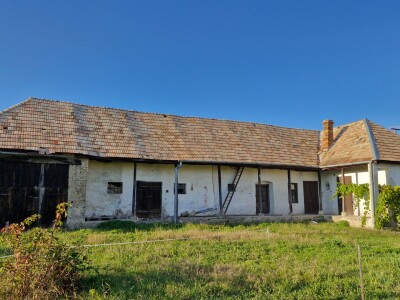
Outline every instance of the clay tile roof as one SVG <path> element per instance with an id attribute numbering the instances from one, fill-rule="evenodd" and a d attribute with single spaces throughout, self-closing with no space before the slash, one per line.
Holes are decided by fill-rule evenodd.
<path id="1" fill-rule="evenodd" d="M 100 157 L 184 161 L 246 163 L 286 165 L 309 167 L 318 167 L 318 131 L 289 128 L 253 123 L 159 114 L 88 106 L 64 102 L 31 98 L 0 113 L 0 149 L 27 150 L 38 151 L 41 147 L 52 153 L 63 153 L 80 154 Z"/>
<path id="2" fill-rule="evenodd" d="M 334 141 L 327 151 L 320 152 L 320 164 L 322 167 L 366 162 L 374 160 L 381 161 L 400 162 L 400 135 L 366 119 L 334 128 Z"/>
<path id="3" fill-rule="evenodd" d="M 322 151 L 320 154 L 320 164 L 322 167 L 348 164 L 370 161 L 373 159 L 373 155 L 371 147 L 371 143 L 368 132 L 368 128 L 365 120 L 361 120 L 350 124 L 340 126 L 333 129 L 334 139 L 332 144 L 327 151 Z"/>
<path id="4" fill-rule="evenodd" d="M 400 162 L 400 135 L 379 125 L 370 121 L 369 122 L 375 144 L 376 145 L 378 160 L 387 161 Z"/>

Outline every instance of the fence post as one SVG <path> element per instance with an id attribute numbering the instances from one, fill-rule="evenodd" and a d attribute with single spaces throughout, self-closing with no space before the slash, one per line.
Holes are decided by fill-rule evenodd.
<path id="1" fill-rule="evenodd" d="M 357 244 L 358 255 L 359 271 L 360 279 L 361 297 L 362 300 L 365 300 L 364 290 L 363 279 L 362 263 L 361 250 L 361 249 L 359 244 Z"/>

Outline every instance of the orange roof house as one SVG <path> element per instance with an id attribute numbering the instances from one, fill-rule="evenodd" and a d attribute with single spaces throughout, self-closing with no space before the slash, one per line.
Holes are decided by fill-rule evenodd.
<path id="1" fill-rule="evenodd" d="M 346 204 L 329 202 L 329 194 L 337 181 L 349 176 L 376 186 L 379 180 L 389 184 L 400 184 L 400 136 L 367 119 L 333 128 L 333 121 L 326 120 L 322 131 L 288 128 L 256 123 L 159 114 L 90 106 L 59 101 L 31 98 L 0 113 L 0 175 L 0 201 L 8 202 L 0 211 L 0 222 L 19 219 L 34 212 L 41 212 L 49 221 L 55 204 L 61 201 L 74 201 L 74 207 L 71 211 L 69 223 L 79 226 L 88 221 L 109 218 L 158 218 L 174 216 L 175 220 L 186 211 L 197 211 L 197 216 L 209 212 L 216 214 L 277 215 L 313 213 L 337 214 L 346 210 Z M 347 207 L 349 214 L 355 207 Z M 377 199 L 372 188 L 372 199 Z"/>

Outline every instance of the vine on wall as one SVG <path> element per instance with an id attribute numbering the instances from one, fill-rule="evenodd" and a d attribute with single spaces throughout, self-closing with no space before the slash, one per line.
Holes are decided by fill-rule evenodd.
<path id="1" fill-rule="evenodd" d="M 366 224 L 367 216 L 370 211 L 370 201 L 369 188 L 369 184 L 344 184 L 338 183 L 338 186 L 335 193 L 332 197 L 338 197 L 347 196 L 351 194 L 355 195 L 354 196 L 354 208 L 356 208 L 360 207 L 361 200 L 364 199 L 364 205 L 363 216 L 361 217 L 362 225 L 363 226 L 367 225 Z"/>
<path id="2" fill-rule="evenodd" d="M 379 193 L 377 206 L 375 214 L 375 226 L 379 229 L 387 227 L 397 228 L 400 221 L 400 186 L 379 185 Z M 335 193 L 331 198 L 346 196 L 353 194 L 355 199 L 354 208 L 359 208 L 362 199 L 364 199 L 364 212 L 361 219 L 362 223 L 362 226 L 365 226 L 368 213 L 370 212 L 369 184 L 343 184 L 339 183 Z"/>

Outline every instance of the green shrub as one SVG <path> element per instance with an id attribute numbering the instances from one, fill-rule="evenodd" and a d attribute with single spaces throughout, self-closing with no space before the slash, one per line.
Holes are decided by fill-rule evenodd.
<path id="1" fill-rule="evenodd" d="M 389 227 L 396 228 L 400 220 L 400 186 L 380 185 L 380 190 L 376 212 L 376 218 L 375 222 L 377 228 Z"/>
<path id="2" fill-rule="evenodd" d="M 72 247 L 68 246 L 57 238 L 56 234 L 62 223 L 62 219 L 66 214 L 67 203 L 61 203 L 57 208 L 56 218 L 53 223 L 53 227 L 49 229 L 39 228 L 34 228 L 26 231 L 26 227 L 37 221 L 41 216 L 35 215 L 18 224 L 12 224 L 8 227 L 2 229 L 2 239 L 6 242 L 13 252 L 13 257 L 0 262 L 0 278 L 2 285 L 0 292 L 0 299 L 55 299 L 68 297 L 74 294 L 77 289 L 79 283 L 81 271 L 87 268 L 86 258 L 81 252 L 80 247 Z"/>
<path id="3" fill-rule="evenodd" d="M 344 228 L 350 227 L 350 225 L 348 221 L 344 220 L 341 220 L 339 221 L 335 223 L 334 222 L 335 226 L 339 227 Z"/>

